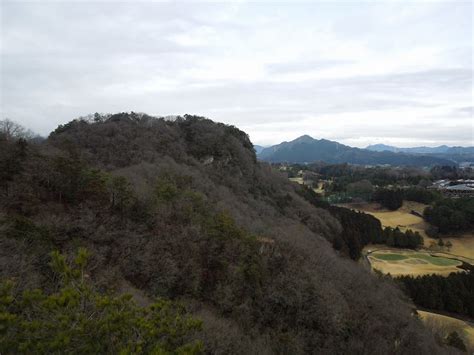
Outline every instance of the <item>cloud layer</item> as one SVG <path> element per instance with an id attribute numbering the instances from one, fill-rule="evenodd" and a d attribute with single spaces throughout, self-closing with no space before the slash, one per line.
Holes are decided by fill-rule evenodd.
<path id="1" fill-rule="evenodd" d="M 144 2 L 7 2 L 1 3 L 1 116 L 15 120 L 43 134 L 47 134 L 59 124 L 81 115 L 94 112 L 136 111 L 159 115 L 193 113 L 238 126 L 248 132 L 255 143 L 272 144 L 306 134 L 358 146 L 381 142 L 403 146 L 420 145 L 473 145 L 472 79 L 472 2 L 348 2 L 285 3 L 267 2 L 254 3 Z"/>

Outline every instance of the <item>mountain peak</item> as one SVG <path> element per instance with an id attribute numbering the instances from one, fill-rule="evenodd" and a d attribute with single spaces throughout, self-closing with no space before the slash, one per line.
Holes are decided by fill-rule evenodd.
<path id="1" fill-rule="evenodd" d="M 298 143 L 305 143 L 315 141 L 313 140 L 315 139 L 308 135 L 302 135 L 291 142 Z"/>
<path id="2" fill-rule="evenodd" d="M 266 148 L 259 155 L 259 159 L 274 162 L 307 163 L 321 161 L 334 164 L 346 163 L 362 165 L 385 165 L 385 164 L 397 166 L 407 165 L 422 166 L 445 165 L 457 165 L 454 161 L 441 157 L 417 154 L 409 154 L 409 152 L 400 152 L 397 148 L 384 145 L 370 146 L 371 150 L 355 148 L 334 141 L 323 139 L 314 139 L 308 135 L 304 135 L 290 142 L 284 142 L 280 144 Z"/>

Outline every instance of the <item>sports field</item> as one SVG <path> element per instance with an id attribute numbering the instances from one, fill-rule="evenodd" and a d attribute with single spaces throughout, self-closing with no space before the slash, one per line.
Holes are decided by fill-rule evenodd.
<path id="1" fill-rule="evenodd" d="M 427 205 L 415 202 L 408 201 L 404 201 L 403 206 L 399 209 L 395 211 L 390 211 L 381 207 L 378 203 L 341 204 L 340 206 L 364 212 L 372 215 L 381 221 L 382 226 L 386 227 L 389 226 L 393 228 L 398 227 L 403 231 L 409 229 L 419 232 L 424 239 L 424 247 L 428 249 L 433 254 L 448 257 L 453 257 L 468 263 L 474 264 L 474 233 L 469 233 L 459 236 L 454 236 L 448 235 L 442 238 L 444 243 L 450 242 L 452 245 L 450 248 L 438 246 L 438 239 L 431 238 L 426 234 L 426 230 L 430 225 L 421 218 L 413 214 L 412 210 L 422 214 Z"/>
<path id="2" fill-rule="evenodd" d="M 383 226 L 398 227 L 402 230 L 411 229 L 420 233 L 424 239 L 424 251 L 413 251 L 404 249 L 388 248 L 384 245 L 369 245 L 364 248 L 364 253 L 369 261 L 372 268 L 380 271 L 385 274 L 389 273 L 394 276 L 405 275 L 415 276 L 429 274 L 449 275 L 449 273 L 462 271 L 457 266 L 461 264 L 460 260 L 474 265 L 474 234 L 470 233 L 459 236 L 451 236 L 443 237 L 444 243 L 451 242 L 452 246 L 448 248 L 438 246 L 438 240 L 428 237 L 425 231 L 429 226 L 421 217 L 414 215 L 412 210 L 421 214 L 427 206 L 419 203 L 405 201 L 402 207 L 396 211 L 389 211 L 374 203 L 357 204 L 349 204 L 343 207 L 355 209 L 371 214 L 380 220 Z M 420 317 L 427 327 L 444 338 L 452 331 L 457 331 L 468 348 L 468 353 L 474 354 L 474 328 L 472 324 L 459 319 L 424 311 L 418 311 Z M 449 258 L 459 259 L 454 260 Z"/>
<path id="3" fill-rule="evenodd" d="M 417 275 L 434 274 L 447 275 L 452 272 L 458 272 L 463 271 L 456 267 L 462 264 L 460 261 L 442 257 L 432 256 L 429 252 L 414 251 L 402 249 L 392 248 L 388 249 L 371 251 L 367 249 L 367 256 L 372 268 L 380 271 L 385 274 L 389 273 L 394 276 L 405 275 Z"/>
<path id="4" fill-rule="evenodd" d="M 403 254 L 393 253 L 372 253 L 371 256 L 378 259 L 388 261 L 394 261 L 405 260 L 408 262 L 412 259 L 419 260 L 415 264 L 427 262 L 434 265 L 440 266 L 444 266 L 459 265 L 460 263 L 459 261 L 446 258 L 442 257 L 435 257 L 425 253 L 407 253 Z"/>

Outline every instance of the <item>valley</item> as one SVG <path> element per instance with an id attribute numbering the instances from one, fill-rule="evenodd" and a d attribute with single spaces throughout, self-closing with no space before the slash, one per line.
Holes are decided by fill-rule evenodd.
<path id="1" fill-rule="evenodd" d="M 416 251 L 402 248 L 389 248 L 385 245 L 370 244 L 364 247 L 362 262 L 366 262 L 373 270 L 395 277 L 403 275 L 417 276 L 434 274 L 443 276 L 447 276 L 453 272 L 466 272 L 459 268 L 463 262 L 474 265 L 474 237 L 471 232 L 458 236 L 443 237 L 444 246 L 439 246 L 437 239 L 431 238 L 426 234 L 429 224 L 413 211 L 421 215 L 428 205 L 411 201 L 404 201 L 402 207 L 395 211 L 391 211 L 383 208 L 378 203 L 356 203 L 340 204 L 340 206 L 363 212 L 372 215 L 381 221 L 382 226 L 417 231 L 424 237 L 424 245 L 422 249 Z M 458 333 L 465 343 L 468 349 L 474 350 L 474 323 L 453 317 L 432 312 L 416 310 L 424 324 L 436 334 L 445 337 L 454 331 Z M 446 247 L 449 242 L 450 246 Z"/>
<path id="2" fill-rule="evenodd" d="M 463 262 L 474 265 L 474 239 L 472 234 L 465 234 L 459 237 L 443 237 L 444 245 L 451 243 L 450 247 L 438 246 L 438 240 L 429 237 L 426 232 L 429 226 L 420 216 L 413 214 L 413 211 L 422 214 L 427 205 L 410 201 L 404 201 L 402 207 L 394 212 L 382 208 L 378 203 L 367 203 L 343 204 L 343 206 L 370 214 L 379 219 L 384 227 L 399 228 L 403 230 L 411 229 L 420 233 L 424 239 L 424 245 L 422 249 L 414 251 L 409 249 L 395 248 L 389 248 L 385 245 L 377 245 L 371 244 L 364 247 L 362 262 L 367 262 L 373 270 L 394 277 L 404 275 L 417 276 L 434 274 L 443 276 L 447 276 L 454 272 L 466 272 L 459 268 Z M 424 324 L 436 334 L 445 337 L 454 331 L 458 333 L 465 343 L 468 349 L 474 350 L 474 326 L 472 322 L 432 312 L 416 310 Z"/>
<path id="3" fill-rule="evenodd" d="M 450 259 L 455 259 L 472 264 L 474 263 L 474 235 L 471 233 L 466 233 L 459 236 L 448 236 L 442 238 L 444 245 L 439 247 L 439 239 L 435 239 L 428 236 L 426 232 L 430 225 L 419 216 L 412 213 L 414 211 L 420 214 L 428 205 L 410 201 L 404 201 L 403 206 L 399 209 L 395 211 L 391 211 L 384 209 L 377 203 L 367 203 L 341 204 L 341 206 L 370 214 L 379 219 L 383 227 L 387 227 L 398 228 L 403 231 L 410 229 L 419 232 L 423 237 L 424 241 L 424 245 L 421 252 L 427 255 L 432 255 L 436 257 L 444 257 Z M 449 262 L 445 265 L 438 268 L 433 268 L 422 263 L 418 265 L 404 261 L 403 266 L 399 271 L 404 270 L 403 272 L 396 272 L 395 274 L 404 274 L 419 275 L 433 272 L 437 274 L 449 274 L 449 272 L 459 270 L 454 268 Z M 378 246 L 368 245 L 364 251 L 366 253 L 374 250 Z M 384 266 L 384 264 L 377 263 L 382 267 L 381 271 L 385 273 L 384 269 L 393 274 L 393 270 Z M 395 252 L 411 252 L 403 249 L 391 248 Z M 409 268 L 406 264 L 410 264 Z"/>
<path id="4" fill-rule="evenodd" d="M 457 196 L 445 198 L 444 191 L 427 189 L 438 170 L 434 169 L 429 173 L 419 170 L 412 170 L 382 167 L 366 167 L 316 164 L 309 165 L 282 166 L 280 170 L 290 175 L 290 180 L 311 189 L 320 199 L 339 209 L 347 209 L 355 213 L 354 217 L 368 215 L 374 217 L 379 224 L 380 230 L 367 239 L 361 235 L 359 240 L 364 242 L 359 262 L 374 273 L 383 277 L 393 278 L 402 288 L 409 287 L 409 292 L 415 303 L 419 302 L 423 310 L 418 309 L 418 315 L 428 329 L 442 339 L 458 336 L 470 352 L 474 349 L 474 327 L 470 317 L 466 317 L 466 308 L 456 308 L 452 305 L 463 301 L 469 309 L 469 292 L 453 289 L 453 287 L 469 287 L 469 269 L 474 266 L 474 235 L 471 231 L 446 230 L 446 226 L 453 225 L 447 211 L 440 212 L 434 220 L 435 223 L 445 223 L 442 234 L 438 233 L 438 228 L 427 221 L 427 209 L 433 209 L 439 202 L 456 210 Z M 407 247 L 394 245 L 402 243 L 397 237 L 377 237 L 377 233 L 384 235 L 387 230 L 399 232 L 399 239 L 405 232 L 406 237 L 416 234 L 423 238 L 419 245 Z M 466 285 L 459 284 L 452 275 L 465 275 L 464 281 Z M 456 300 L 449 297 L 449 288 L 461 297 Z M 443 295 L 433 299 L 429 294 L 438 293 L 442 290 Z M 463 212 L 468 219 L 472 211 L 468 207 Z M 342 232 L 352 234 L 351 228 Z M 426 305 L 436 308 L 428 311 Z M 449 184 L 449 180 L 443 180 L 445 184 Z M 383 195 L 377 191 L 385 191 Z"/>

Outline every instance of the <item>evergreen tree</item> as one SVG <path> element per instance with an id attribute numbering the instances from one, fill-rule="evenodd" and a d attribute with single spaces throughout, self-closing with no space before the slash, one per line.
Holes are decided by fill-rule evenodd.
<path id="1" fill-rule="evenodd" d="M 33 353 L 38 354 L 65 353 L 88 354 L 122 354 L 143 353 L 166 354 L 196 354 L 201 352 L 203 345 L 199 342 L 190 342 L 187 337 L 200 328 L 200 322 L 187 316 L 183 308 L 173 303 L 161 299 L 146 308 L 138 307 L 129 296 L 114 297 L 97 293 L 87 282 L 86 265 L 89 253 L 84 249 L 80 249 L 72 264 L 67 263 L 65 256 L 57 252 L 52 253 L 50 266 L 59 277 L 59 291 L 48 295 L 39 290 L 27 290 L 18 296 L 14 292 L 14 285 L 10 282 L 3 283 L 0 288 L 0 353 L 5 354 Z"/>

